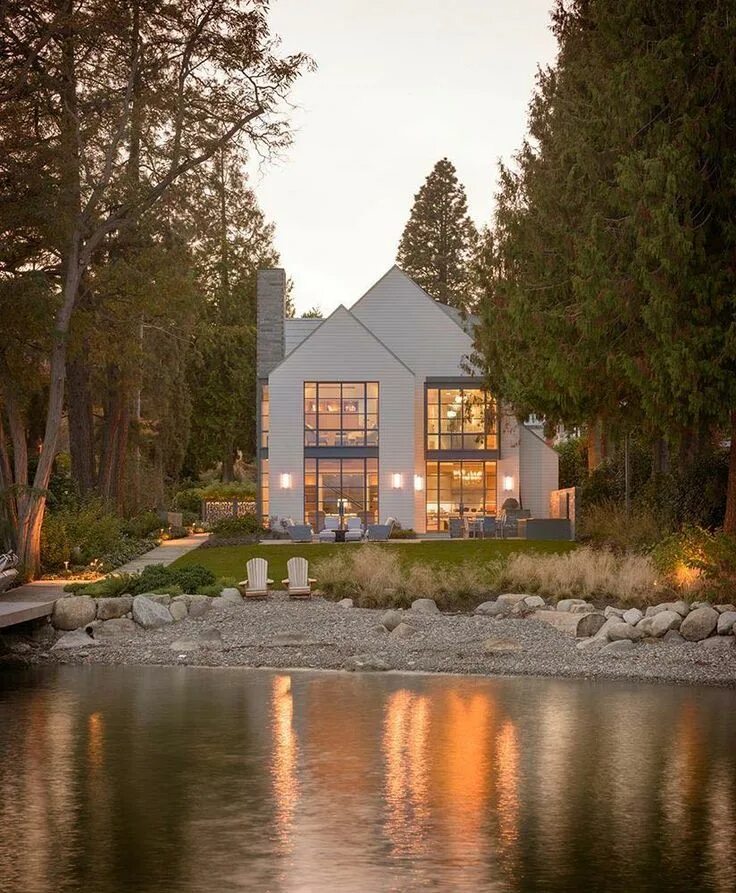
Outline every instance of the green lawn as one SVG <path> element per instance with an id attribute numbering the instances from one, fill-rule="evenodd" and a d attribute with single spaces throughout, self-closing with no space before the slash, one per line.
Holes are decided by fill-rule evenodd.
<path id="1" fill-rule="evenodd" d="M 209 568 L 219 577 L 234 577 L 241 580 L 245 575 L 246 563 L 251 557 L 263 557 L 269 561 L 269 577 L 278 582 L 287 576 L 286 563 L 290 557 L 299 556 L 307 558 L 311 564 L 340 551 L 361 547 L 355 544 L 276 544 L 266 545 L 227 546 L 194 550 L 176 561 L 173 565 L 178 566 L 197 564 Z M 455 564 L 465 562 L 483 563 L 506 556 L 513 552 L 565 552 L 574 548 L 576 544 L 568 542 L 482 540 L 434 541 L 374 544 L 380 548 L 390 549 L 408 565 L 416 562 L 430 564 Z"/>

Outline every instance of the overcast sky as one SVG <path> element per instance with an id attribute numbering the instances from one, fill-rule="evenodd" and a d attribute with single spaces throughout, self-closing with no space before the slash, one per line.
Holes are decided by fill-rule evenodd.
<path id="1" fill-rule="evenodd" d="M 537 67 L 553 61 L 556 44 L 549 30 L 549 0 L 272 0 L 272 29 L 283 38 L 283 51 L 309 51 L 319 68 L 300 79 L 291 96 L 298 107 L 293 114 L 294 142 L 284 159 L 257 172 L 252 181 L 266 214 L 275 222 L 282 263 L 293 282 L 297 315 L 316 303 L 327 313 L 341 303 L 349 306 L 395 262 L 397 244 L 417 191 L 436 161 L 446 155 L 455 165 L 468 193 L 470 213 L 478 225 L 488 221 L 492 210 L 499 157 L 508 160 L 525 134 L 527 109 Z"/>

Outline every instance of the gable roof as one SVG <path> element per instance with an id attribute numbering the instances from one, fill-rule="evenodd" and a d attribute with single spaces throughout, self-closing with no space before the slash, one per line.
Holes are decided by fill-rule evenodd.
<path id="1" fill-rule="evenodd" d="M 398 275 L 409 282 L 427 301 L 446 317 L 450 319 L 467 335 L 472 337 L 463 324 L 459 312 L 452 308 L 442 304 L 433 298 L 404 271 L 396 264 L 395 264 L 385 273 L 350 307 L 352 312 L 363 302 L 370 298 L 371 294 L 387 279 L 392 276 Z"/>
<path id="2" fill-rule="evenodd" d="M 318 323 L 307 336 L 296 345 L 291 352 L 285 354 L 284 358 L 270 371 L 269 376 L 300 351 L 303 345 L 310 341 L 318 331 L 337 316 L 344 313 L 363 330 L 389 354 L 394 359 L 413 376 L 415 375 L 414 371 L 399 357 L 359 319 L 348 308 L 341 304 L 327 317 L 321 320 L 314 320 Z"/>

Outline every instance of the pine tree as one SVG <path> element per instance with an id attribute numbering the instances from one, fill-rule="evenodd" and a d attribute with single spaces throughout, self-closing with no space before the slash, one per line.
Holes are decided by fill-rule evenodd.
<path id="1" fill-rule="evenodd" d="M 400 241 L 397 256 L 398 265 L 436 300 L 465 312 L 473 306 L 470 281 L 470 269 L 478 237 L 475 225 L 468 214 L 465 190 L 458 180 L 454 166 L 446 157 L 437 163 L 416 195 L 411 212 Z"/>

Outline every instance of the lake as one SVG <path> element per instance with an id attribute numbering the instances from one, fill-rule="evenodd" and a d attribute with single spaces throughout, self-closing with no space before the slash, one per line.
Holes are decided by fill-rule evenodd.
<path id="1" fill-rule="evenodd" d="M 4 893 L 65 893 L 71 891 L 149 893 L 255 891 L 545 891 L 735 891 L 736 887 L 736 693 L 726 690 L 624 683 L 518 678 L 476 678 L 223 669 L 95 666 L 29 670 L 0 674 L 0 890 Z"/>

